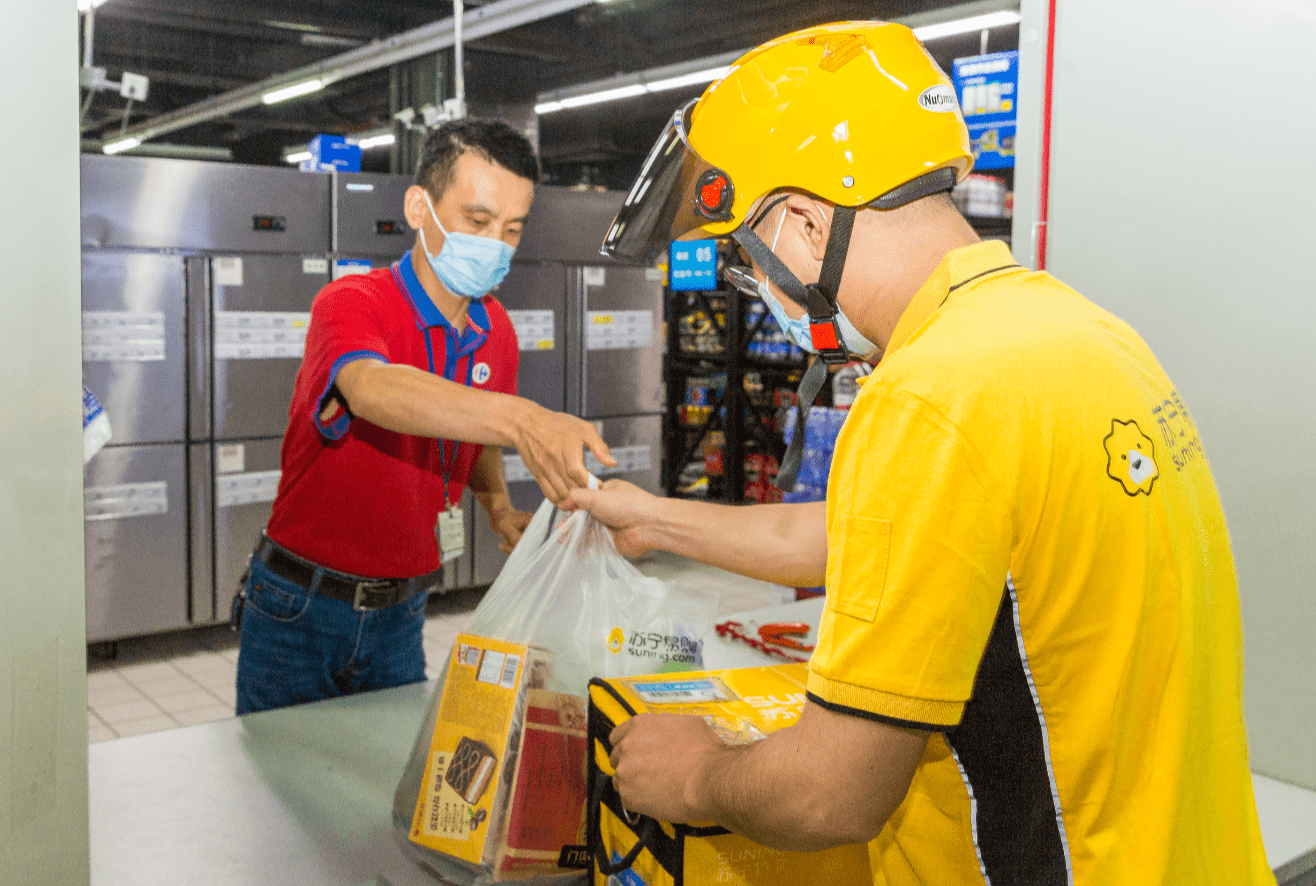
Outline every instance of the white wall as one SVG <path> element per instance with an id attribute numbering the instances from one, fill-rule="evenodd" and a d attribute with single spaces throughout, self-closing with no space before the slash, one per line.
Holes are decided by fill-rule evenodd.
<path id="1" fill-rule="evenodd" d="M 1305 74 L 1316 38 L 1316 4 L 1307 0 L 1058 0 L 1048 270 L 1132 324 L 1148 341 L 1183 395 L 1200 431 L 1224 501 L 1239 574 L 1246 642 L 1246 702 L 1254 770 L 1316 789 L 1316 278 L 1310 263 L 1316 248 L 1316 187 L 1312 173 L 1316 108 Z M 1015 222 L 1016 257 L 1031 262 L 1036 204 L 1042 64 L 1046 17 L 1045 0 L 1024 0 L 1021 34 L 1021 112 Z"/>
<path id="2" fill-rule="evenodd" d="M 5 3 L 0 39 L 0 82 L 4 83 L 4 110 L 0 117 L 0 205 L 0 379 L 0 882 L 38 886 L 74 886 L 88 883 L 87 749 L 80 406 L 80 342 L 77 21 L 73 0 Z"/>

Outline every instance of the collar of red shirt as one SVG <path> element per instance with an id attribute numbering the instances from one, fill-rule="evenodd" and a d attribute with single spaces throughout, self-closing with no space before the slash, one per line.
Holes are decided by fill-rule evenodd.
<path id="1" fill-rule="evenodd" d="M 409 249 L 394 266 L 395 277 L 403 283 L 401 287 L 416 317 L 418 326 L 423 329 L 434 327 L 452 328 L 450 323 L 425 292 L 412 263 L 412 254 Z M 486 335 L 490 329 L 490 322 L 482 298 L 470 300 L 468 307 L 468 323 L 458 339 L 464 350 L 470 338 Z"/>

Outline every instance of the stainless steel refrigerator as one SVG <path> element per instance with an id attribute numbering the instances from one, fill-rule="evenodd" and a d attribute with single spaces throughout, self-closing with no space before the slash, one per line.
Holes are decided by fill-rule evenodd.
<path id="1" fill-rule="evenodd" d="M 199 577 L 213 564 L 214 609 L 210 617 L 224 620 L 246 561 L 269 518 L 280 475 L 280 445 L 289 420 L 289 405 L 302 356 L 312 300 L 329 280 L 329 265 L 322 242 L 320 254 L 250 253 L 208 256 L 205 260 L 208 281 L 206 323 L 193 325 L 192 340 L 205 357 L 200 360 L 204 374 L 194 374 L 192 402 L 209 405 L 193 412 L 194 440 L 205 440 L 192 445 L 194 520 L 193 571 Z"/>
<path id="2" fill-rule="evenodd" d="M 329 177 L 273 168 L 159 159 L 84 155 L 81 161 L 85 380 L 109 412 L 114 437 L 86 470 L 89 639 L 111 639 L 224 619 L 235 580 L 267 515 L 278 475 L 278 451 L 312 296 L 329 279 Z"/>
<path id="3" fill-rule="evenodd" d="M 180 256 L 105 250 L 83 250 L 83 380 L 103 404 L 112 425 L 113 441 L 86 466 L 84 485 L 88 639 L 96 641 L 187 626 L 191 616 L 187 569 L 187 502 L 185 400 L 186 361 L 185 318 L 186 272 Z"/>
<path id="4" fill-rule="evenodd" d="M 369 174 L 307 174 L 284 169 L 149 158 L 82 156 L 84 378 L 109 413 L 115 436 L 86 469 L 88 638 L 104 640 L 224 620 L 246 557 L 268 518 L 279 477 L 279 450 L 313 299 L 320 288 L 341 273 L 388 265 L 412 245 L 414 237 L 403 216 L 402 202 L 410 177 Z M 510 274 L 495 294 L 510 313 L 520 344 L 520 393 L 542 405 L 592 419 L 623 464 L 612 474 L 658 490 L 661 393 L 661 283 L 655 272 L 610 265 L 597 252 L 622 195 L 541 187 Z M 445 576 L 449 589 L 490 583 L 505 561 L 490 527 L 467 494 L 469 552 Z M 513 451 L 503 453 L 513 502 L 532 511 L 542 498 Z"/>

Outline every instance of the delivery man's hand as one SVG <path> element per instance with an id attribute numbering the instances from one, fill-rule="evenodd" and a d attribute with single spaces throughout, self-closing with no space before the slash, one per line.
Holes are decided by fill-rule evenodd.
<path id="1" fill-rule="evenodd" d="M 733 752 L 701 717 L 689 715 L 643 713 L 620 724 L 611 732 L 610 741 L 613 746 L 610 762 L 616 773 L 613 781 L 627 810 L 645 814 L 663 821 L 683 823 L 709 820 L 711 811 L 702 808 L 704 774 L 709 766 L 715 766 L 720 755 Z"/>
<path id="2" fill-rule="evenodd" d="M 644 528 L 652 521 L 659 498 L 624 480 L 608 480 L 597 491 L 584 488 L 575 490 L 560 504 L 565 510 L 583 509 L 612 529 L 618 550 L 625 557 L 639 557 L 653 549 L 654 545 L 647 540 Z"/>
<path id="3" fill-rule="evenodd" d="M 576 417 L 536 407 L 526 420 L 519 423 L 515 438 L 515 445 L 528 469 L 547 497 L 556 504 L 561 504 L 571 490 L 589 485 L 589 473 L 585 466 L 583 452 L 587 447 L 599 461 L 611 467 L 616 465 L 616 461 L 592 424 Z"/>

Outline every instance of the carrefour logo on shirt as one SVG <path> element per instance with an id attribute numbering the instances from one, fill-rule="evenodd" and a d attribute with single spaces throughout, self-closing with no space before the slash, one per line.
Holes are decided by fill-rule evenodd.
<path id="1" fill-rule="evenodd" d="M 472 380 L 474 384 L 481 385 L 485 384 L 491 379 L 491 369 L 487 363 L 480 362 L 472 369 Z"/>

